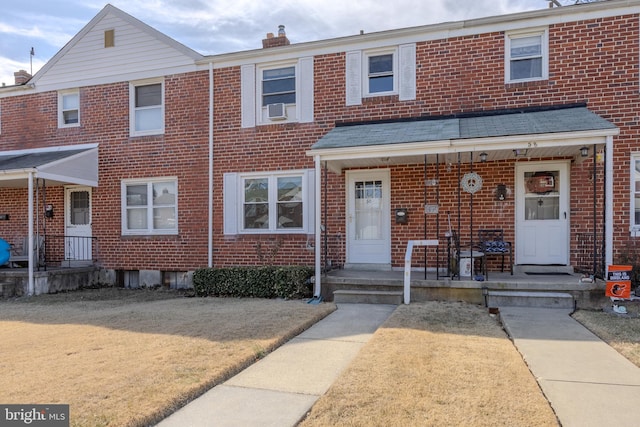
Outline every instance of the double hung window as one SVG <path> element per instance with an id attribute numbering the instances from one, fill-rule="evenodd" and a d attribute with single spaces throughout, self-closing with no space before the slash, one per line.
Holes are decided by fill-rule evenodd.
<path id="1" fill-rule="evenodd" d="M 58 96 L 58 127 L 68 127 L 79 126 L 80 122 L 79 96 L 79 92 L 77 91 L 60 92 Z"/>
<path id="2" fill-rule="evenodd" d="M 148 82 L 150 83 L 131 84 L 131 132 L 132 136 L 158 134 L 164 132 L 164 105 L 163 82 Z"/>
<path id="3" fill-rule="evenodd" d="M 288 67 L 262 70 L 262 106 L 266 106 L 270 104 L 282 103 L 287 104 L 296 104 L 296 87 L 295 66 Z"/>
<path id="4" fill-rule="evenodd" d="M 631 228 L 635 236 L 640 236 L 640 153 L 631 157 L 631 194 L 632 200 L 631 207 L 632 205 L 631 218 Z"/>
<path id="5" fill-rule="evenodd" d="M 303 229 L 304 225 L 303 210 L 303 175 L 289 175 L 285 176 L 271 175 L 270 176 L 242 178 L 243 194 L 243 208 L 242 229 L 247 230 L 264 230 Z"/>
<path id="6" fill-rule="evenodd" d="M 384 93 L 390 93 L 395 91 L 394 78 L 394 53 L 386 53 L 388 54 L 376 55 L 367 56 L 367 72 L 368 92 L 370 95 Z"/>
<path id="7" fill-rule="evenodd" d="M 535 32 L 506 34 L 506 47 L 505 76 L 507 82 L 514 82 L 540 80 L 548 78 L 548 39 L 546 30 Z"/>
<path id="8" fill-rule="evenodd" d="M 173 178 L 160 178 L 148 180 L 127 180 L 122 183 L 123 212 L 122 217 L 122 234 L 174 234 L 178 232 L 177 223 L 178 214 L 177 209 L 177 180 Z"/>

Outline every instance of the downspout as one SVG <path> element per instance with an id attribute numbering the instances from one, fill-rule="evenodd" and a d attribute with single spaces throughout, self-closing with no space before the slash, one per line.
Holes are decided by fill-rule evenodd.
<path id="1" fill-rule="evenodd" d="M 213 208 L 213 196 L 214 192 L 213 171 L 214 150 L 213 142 L 214 138 L 213 134 L 214 118 L 214 99 L 213 64 L 211 61 L 209 64 L 209 125 L 208 148 L 209 153 L 208 156 L 208 183 L 209 187 L 208 202 L 208 259 L 207 264 L 209 268 L 213 268 Z"/>
<path id="2" fill-rule="evenodd" d="M 34 181 L 34 174 L 32 170 L 28 174 L 28 296 L 33 296 L 35 293 L 34 279 L 33 262 L 34 261 L 33 257 L 34 241 L 33 242 L 34 228 L 33 224 L 34 218 L 34 202 L 33 197 Z"/>
<path id="3" fill-rule="evenodd" d="M 314 294 L 314 298 L 319 299 L 321 295 L 321 277 L 322 273 L 321 262 L 321 212 L 321 165 L 320 156 L 316 155 L 314 159 L 316 172 L 315 175 L 315 231 L 315 275 Z"/>
<path id="4" fill-rule="evenodd" d="M 605 194 L 605 258 L 606 265 L 612 265 L 613 263 L 613 210 L 613 136 L 606 136 L 605 161 L 605 179 L 606 183 Z"/>

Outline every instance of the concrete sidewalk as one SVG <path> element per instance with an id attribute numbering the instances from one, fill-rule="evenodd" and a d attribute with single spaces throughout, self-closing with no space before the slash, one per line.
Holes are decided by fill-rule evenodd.
<path id="1" fill-rule="evenodd" d="M 276 426 L 294 426 L 302 419 L 319 397 L 323 395 L 378 328 L 397 307 L 390 305 L 364 304 L 339 304 L 337 310 L 304 332 L 226 382 L 212 389 L 158 424 L 162 427 L 231 426 L 255 427 Z"/>
<path id="2" fill-rule="evenodd" d="M 628 427 L 640 425 L 640 369 L 569 316 L 571 310 L 516 307 L 500 307 L 500 316 L 505 328 L 538 382 L 563 427 L 605 427 L 609 426 Z"/>

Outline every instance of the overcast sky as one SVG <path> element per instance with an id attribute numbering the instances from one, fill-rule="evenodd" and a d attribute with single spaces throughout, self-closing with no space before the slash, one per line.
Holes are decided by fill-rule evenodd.
<path id="1" fill-rule="evenodd" d="M 259 48 L 267 32 L 277 33 L 278 24 L 285 24 L 288 38 L 293 43 L 304 42 L 357 34 L 361 30 L 369 32 L 511 13 L 548 7 L 548 0 L 236 0 L 111 0 L 111 4 L 196 51 L 205 55 Z M 49 60 L 105 6 L 105 0 L 19 0 L 5 3 L 0 16 L 0 84 L 12 85 L 14 81 L 13 73 L 20 69 L 31 71 L 30 51 L 33 46 L 35 52 L 32 68 L 34 74 Z"/>

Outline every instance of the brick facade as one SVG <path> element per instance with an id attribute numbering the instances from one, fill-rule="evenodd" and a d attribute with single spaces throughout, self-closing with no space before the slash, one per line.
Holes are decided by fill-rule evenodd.
<path id="1" fill-rule="evenodd" d="M 314 55 L 314 119 L 312 123 L 278 123 L 241 128 L 241 66 L 218 66 L 214 69 L 213 154 L 213 265 L 314 264 L 313 234 L 223 234 L 223 179 L 225 173 L 314 169 L 313 159 L 305 153 L 337 123 L 363 122 L 583 103 L 592 111 L 616 125 L 621 131 L 614 139 L 613 179 L 614 253 L 628 240 L 630 204 L 630 153 L 637 151 L 639 126 L 639 14 L 548 24 L 549 79 L 508 85 L 504 79 L 505 31 L 493 31 L 416 43 L 416 99 L 402 102 L 397 95 L 364 98 L 361 105 L 346 107 L 346 51 Z M 129 137 L 129 82 L 80 87 L 81 127 L 57 128 L 57 91 L 28 93 L 0 98 L 2 119 L 0 150 L 8 150 L 99 143 L 99 185 L 92 192 L 93 234 L 98 238 L 100 265 L 111 270 L 191 271 L 207 265 L 208 241 L 209 74 L 205 70 L 164 76 L 165 134 L 156 136 Z M 391 262 L 394 267 L 402 266 L 407 239 L 441 238 L 448 227 L 448 216 L 465 241 L 475 238 L 472 229 L 503 227 L 507 240 L 516 241 L 514 196 L 496 201 L 494 190 L 499 183 L 515 191 L 515 158 L 482 163 L 474 159 L 473 170 L 484 178 L 483 188 L 473 196 L 473 220 L 471 214 L 469 193 L 459 195 L 458 164 L 451 154 L 440 164 L 389 164 L 391 179 L 391 209 L 408 208 L 409 224 L 391 224 Z M 168 236 L 123 236 L 121 232 L 121 180 L 158 177 L 178 177 L 179 234 Z M 604 164 L 597 163 L 595 200 L 593 194 L 592 158 L 580 163 L 573 157 L 522 158 L 517 161 L 570 160 L 570 264 L 576 264 L 580 244 L 578 234 L 593 231 L 603 234 Z M 316 170 L 316 180 L 322 176 L 322 222 L 326 227 L 327 247 L 320 248 L 335 265 L 346 264 L 346 205 L 345 170 L 338 174 Z M 0 190 L 0 213 L 10 213 L 10 221 L 0 222 L 0 235 L 10 240 L 24 234 L 26 225 L 20 201 L 26 200 L 26 189 Z M 47 233 L 64 234 L 62 187 L 47 188 L 47 199 L 56 206 L 56 216 L 46 222 Z M 439 216 L 422 213 L 425 202 L 434 203 L 439 195 Z M 439 176 L 439 187 L 425 187 L 425 173 L 429 180 Z M 463 153 L 462 174 L 469 171 L 468 153 Z M 416 250 L 415 264 L 420 267 L 423 249 Z M 261 51 L 255 53 L 255 63 L 263 62 Z M 380 36 L 381 48 L 389 44 Z M 594 199 L 597 216 L 593 223 Z"/>

